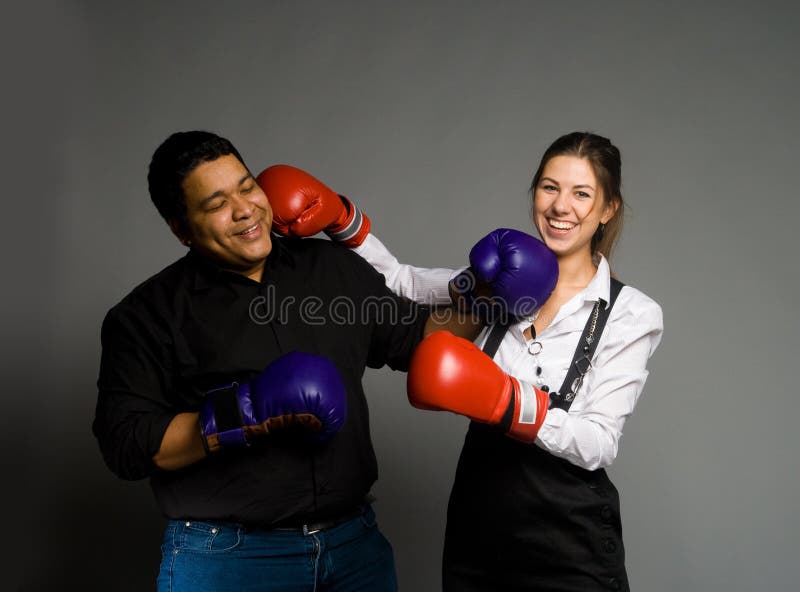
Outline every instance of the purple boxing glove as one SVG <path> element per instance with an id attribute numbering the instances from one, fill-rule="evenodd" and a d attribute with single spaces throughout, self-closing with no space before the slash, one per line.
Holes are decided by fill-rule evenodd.
<path id="1" fill-rule="evenodd" d="M 555 256 L 543 242 L 525 233 L 511 229 L 501 228 L 493 231 L 476 243 L 469 255 L 470 267 L 452 281 L 452 291 L 484 319 L 497 320 L 497 315 L 517 317 L 530 316 L 543 305 L 554 289 L 558 278 L 558 264 Z"/>
<path id="2" fill-rule="evenodd" d="M 200 415 L 201 432 L 204 444 L 209 452 L 249 445 L 258 437 L 286 428 L 298 426 L 314 441 L 328 440 L 342 427 L 346 416 L 347 398 L 345 386 L 335 365 L 325 357 L 301 352 L 291 352 L 275 360 L 250 382 L 236 383 L 208 392 Z"/>

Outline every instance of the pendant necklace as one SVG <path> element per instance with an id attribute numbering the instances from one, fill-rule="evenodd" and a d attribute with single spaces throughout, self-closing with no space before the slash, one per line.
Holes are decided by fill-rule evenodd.
<path id="1" fill-rule="evenodd" d="M 545 392 L 549 392 L 549 386 L 543 384 L 544 382 L 543 372 L 539 356 L 543 348 L 543 344 L 536 339 L 536 331 L 534 326 L 532 323 L 530 327 L 531 335 L 531 340 L 527 346 L 527 351 L 532 357 L 535 367 L 535 380 L 537 388 Z"/>

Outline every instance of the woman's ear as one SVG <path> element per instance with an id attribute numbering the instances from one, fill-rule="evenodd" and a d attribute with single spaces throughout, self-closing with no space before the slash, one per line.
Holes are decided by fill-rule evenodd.
<path id="1" fill-rule="evenodd" d="M 604 211 L 600 221 L 603 224 L 607 224 L 615 215 L 619 208 L 619 202 L 618 198 L 607 202 L 604 207 Z"/>

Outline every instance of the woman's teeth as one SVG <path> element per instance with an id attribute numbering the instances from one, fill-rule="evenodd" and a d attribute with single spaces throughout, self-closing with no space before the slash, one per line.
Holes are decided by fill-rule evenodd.
<path id="1" fill-rule="evenodd" d="M 563 222 L 554 220 L 548 220 L 549 225 L 556 229 L 563 230 L 569 230 L 573 228 L 575 224 L 567 222 Z"/>

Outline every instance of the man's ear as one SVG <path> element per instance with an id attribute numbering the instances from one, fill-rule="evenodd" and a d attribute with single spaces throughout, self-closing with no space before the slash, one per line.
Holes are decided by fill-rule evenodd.
<path id="1" fill-rule="evenodd" d="M 191 240 L 188 232 L 183 224 L 178 221 L 174 220 L 169 220 L 168 224 L 170 228 L 173 233 L 184 246 L 191 246 Z"/>

